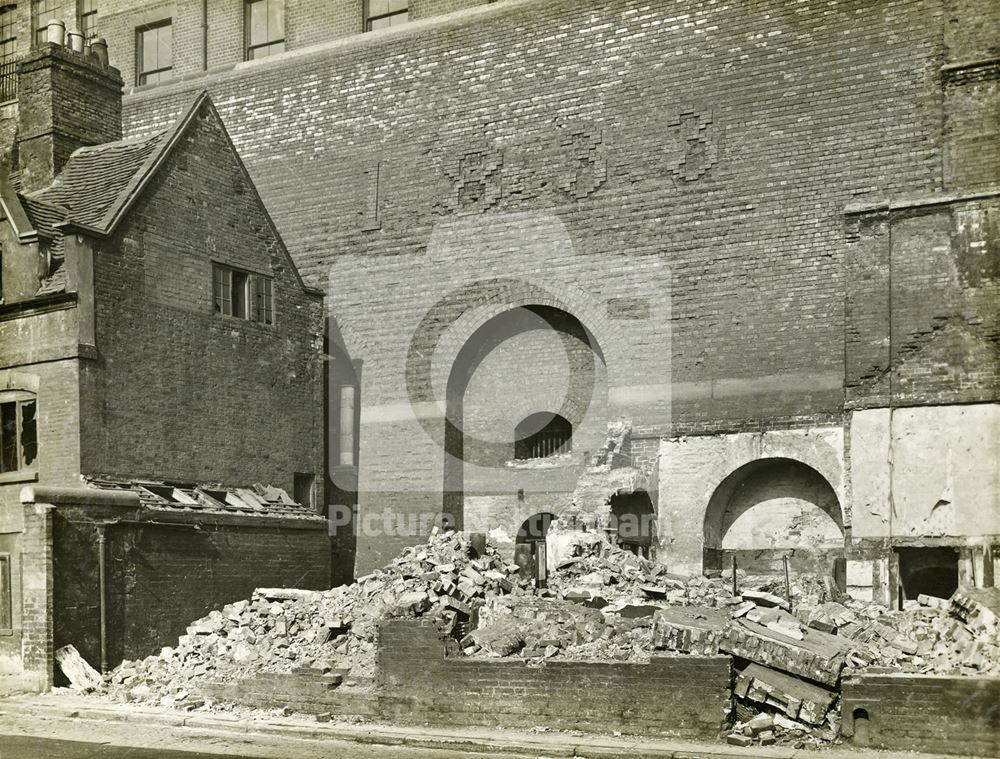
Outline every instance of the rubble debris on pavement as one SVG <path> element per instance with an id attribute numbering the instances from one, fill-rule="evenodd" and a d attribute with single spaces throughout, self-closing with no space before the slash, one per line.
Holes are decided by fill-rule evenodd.
<path id="1" fill-rule="evenodd" d="M 648 661 L 650 657 L 728 654 L 734 657 L 733 726 L 726 740 L 733 745 L 822 745 L 836 740 L 839 732 L 839 685 L 845 675 L 888 667 L 897 672 L 1000 676 L 1000 591 L 959 590 L 949 601 L 924 595 L 895 611 L 841 596 L 825 578 L 799 577 L 786 588 L 783 580 L 730 572 L 690 577 L 674 574 L 591 533 L 581 533 L 578 540 L 561 534 L 560 559 L 542 589 L 501 558 L 495 547 L 460 533 L 435 533 L 426 544 L 405 549 L 391 564 L 348 585 L 324 591 L 265 588 L 191 623 L 177 644 L 139 662 L 124 662 L 105 679 L 104 690 L 113 697 L 188 708 L 203 704 L 198 684 L 232 680 L 263 672 L 293 672 L 322 680 L 330 687 L 364 687 L 375 679 L 378 622 L 390 617 L 427 617 L 456 640 L 465 657 L 519 658 L 536 667 L 552 661 Z"/>

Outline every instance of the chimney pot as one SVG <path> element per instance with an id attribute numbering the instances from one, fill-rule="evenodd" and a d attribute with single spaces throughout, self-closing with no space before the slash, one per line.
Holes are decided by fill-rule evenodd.
<path id="1" fill-rule="evenodd" d="M 69 46 L 75 53 L 82 54 L 84 49 L 84 35 L 76 29 L 67 32 Z"/>
<path id="2" fill-rule="evenodd" d="M 97 58 L 101 66 L 105 67 L 109 66 L 108 47 L 106 40 L 100 36 L 91 40 L 91 51 Z"/>
<path id="3" fill-rule="evenodd" d="M 55 19 L 50 19 L 47 24 L 47 42 L 61 46 L 65 44 L 65 25 L 61 20 Z"/>

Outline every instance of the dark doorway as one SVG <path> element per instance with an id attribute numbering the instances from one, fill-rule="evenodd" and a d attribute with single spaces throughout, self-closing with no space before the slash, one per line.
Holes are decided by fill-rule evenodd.
<path id="1" fill-rule="evenodd" d="M 610 499 L 612 526 L 619 546 L 635 554 L 648 559 L 652 559 L 655 546 L 656 516 L 649 494 L 640 492 L 614 494 Z"/>
<path id="2" fill-rule="evenodd" d="M 899 580 L 902 592 L 902 600 L 913 600 L 922 594 L 948 599 L 958 587 L 959 574 L 958 567 L 958 552 L 955 548 L 936 547 L 932 548 L 897 548 L 899 563 Z"/>
<path id="3" fill-rule="evenodd" d="M 546 548 L 546 536 L 555 515 L 547 512 L 541 512 L 533 515 L 523 522 L 516 536 L 515 543 L 515 563 L 519 566 L 521 575 L 534 580 L 542 586 L 547 580 L 546 564 L 547 559 Z"/>

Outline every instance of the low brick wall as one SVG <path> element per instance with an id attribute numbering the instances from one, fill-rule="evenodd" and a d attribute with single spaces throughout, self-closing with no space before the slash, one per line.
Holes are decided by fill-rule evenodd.
<path id="1" fill-rule="evenodd" d="M 950 755 L 1000 756 L 1000 678 L 921 675 L 862 675 L 845 680 L 842 689 L 843 735 L 862 746 Z M 867 725 L 862 721 L 867 714 Z"/>
<path id="2" fill-rule="evenodd" d="M 541 725 L 562 729 L 619 730 L 640 734 L 717 739 L 730 704 L 730 658 L 725 656 L 695 657 L 655 657 L 647 664 L 622 662 L 598 663 L 551 661 L 539 668 L 514 660 L 472 659 L 448 653 L 445 641 L 431 624 L 409 620 L 388 620 L 381 625 L 379 647 L 379 685 L 386 696 L 381 703 L 382 715 L 394 721 L 457 725 L 479 725 L 523 728 Z"/>
<path id="3" fill-rule="evenodd" d="M 612 663 L 550 662 L 543 667 L 530 667 L 518 660 L 471 659 L 452 649 L 430 623 L 413 620 L 393 620 L 382 623 L 379 638 L 379 678 L 374 688 L 327 688 L 318 678 L 305 675 L 264 673 L 248 680 L 213 684 L 203 689 L 206 694 L 224 701 L 259 707 L 287 706 L 301 713 L 329 713 L 339 716 L 356 716 L 393 722 L 454 726 L 487 726 L 521 728 L 538 726 L 599 732 L 618 730 L 634 734 L 718 740 L 730 703 L 730 658 L 725 656 L 695 657 L 657 657 L 647 664 L 618 662 Z"/>

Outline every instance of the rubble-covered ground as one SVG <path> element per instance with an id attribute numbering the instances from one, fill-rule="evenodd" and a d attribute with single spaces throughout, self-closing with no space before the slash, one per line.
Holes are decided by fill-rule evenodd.
<path id="1" fill-rule="evenodd" d="M 885 668 L 898 672 L 1000 676 L 1000 628 L 994 612 L 971 591 L 960 591 L 949 601 L 923 596 L 900 612 L 843 598 L 829 580 L 800 577 L 786 590 L 784 582 L 737 573 L 735 595 L 732 575 L 684 577 L 673 574 L 590 533 L 581 533 L 544 587 L 536 589 L 490 545 L 478 544 L 462 533 L 433 534 L 427 544 L 406 549 L 390 565 L 351 584 L 322 592 L 290 589 L 258 589 L 252 598 L 234 602 L 192 623 L 175 646 L 138 662 L 124 662 L 105 679 L 103 690 L 115 699 L 199 706 L 199 684 L 243 678 L 262 671 L 290 671 L 300 668 L 347 671 L 345 683 L 361 687 L 374 680 L 378 623 L 385 618 L 430 616 L 460 642 L 466 656 L 519 657 L 538 667 L 550 659 L 644 661 L 653 655 L 734 655 L 734 726 L 728 741 L 739 745 L 783 743 L 802 745 L 833 741 L 839 731 L 839 682 L 853 672 Z"/>

